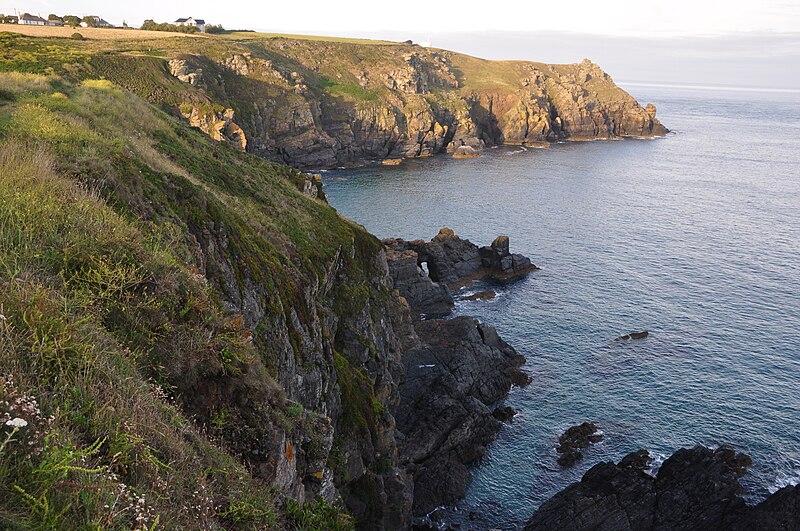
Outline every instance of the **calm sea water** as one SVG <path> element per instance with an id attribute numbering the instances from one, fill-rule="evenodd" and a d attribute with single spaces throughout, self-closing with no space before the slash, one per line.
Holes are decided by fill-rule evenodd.
<path id="1" fill-rule="evenodd" d="M 474 470 L 468 493 L 449 518 L 475 510 L 480 516 L 471 526 L 517 529 L 545 499 L 579 478 L 592 465 L 643 447 L 665 457 L 679 447 L 729 442 L 752 456 L 755 464 L 744 480 L 747 495 L 753 502 L 782 486 L 800 481 L 800 95 L 649 87 L 629 88 L 640 101 L 656 103 L 662 121 L 676 133 L 663 139 L 560 144 L 545 150 L 493 149 L 477 160 L 455 160 L 447 157 L 410 161 L 397 168 L 372 167 L 326 173 L 324 182 L 331 204 L 381 237 L 432 238 L 444 225 L 482 246 L 500 234 L 509 234 L 513 251 L 528 254 L 541 269 L 525 280 L 497 288 L 496 300 L 460 303 L 456 312 L 473 315 L 497 327 L 502 336 L 526 356 L 533 384 L 513 391 L 505 402 L 521 412 L 501 433 L 486 457 Z M 587 451 L 584 460 L 569 471 L 556 466 L 554 444 L 563 429 L 586 420 L 595 421 L 605 433 L 605 441 Z M 613 342 L 618 334 L 647 329 L 651 337 L 641 341 Z"/>

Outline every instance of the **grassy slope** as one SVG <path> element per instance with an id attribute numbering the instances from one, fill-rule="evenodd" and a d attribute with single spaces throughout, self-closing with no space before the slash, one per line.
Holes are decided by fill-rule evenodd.
<path id="1" fill-rule="evenodd" d="M 15 528 L 144 528 L 159 520 L 160 527 L 283 527 L 316 519 L 348 525 L 336 512 L 322 505 L 287 509 L 273 492 L 257 484 L 225 448 L 225 427 L 209 421 L 202 429 L 183 413 L 181 398 L 189 381 L 232 378 L 248 380 L 263 404 L 265 418 L 293 429 L 284 397 L 271 378 L 265 352 L 251 344 L 237 317 L 223 315 L 218 296 L 192 266 L 192 248 L 185 235 L 191 225 L 226 224 L 238 274 L 274 286 L 291 302 L 300 279 L 315 275 L 342 246 L 367 237 L 363 231 L 339 218 L 333 210 L 296 192 L 294 171 L 237 152 L 179 124 L 145 102 L 101 80 L 72 85 L 50 76 L 3 73 L 0 77 L 0 368 L 0 415 L 27 418 L 29 425 L 12 434 L 12 427 L 0 426 L 0 526 Z M 36 397 L 40 413 L 24 408 L 26 396 Z"/>

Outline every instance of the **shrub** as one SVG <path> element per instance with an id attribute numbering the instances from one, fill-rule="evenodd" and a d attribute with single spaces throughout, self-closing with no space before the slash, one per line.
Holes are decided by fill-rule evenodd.
<path id="1" fill-rule="evenodd" d="M 69 37 L 74 40 L 78 40 L 82 41 L 86 39 L 85 38 L 81 33 L 77 32 L 75 32 Z"/>

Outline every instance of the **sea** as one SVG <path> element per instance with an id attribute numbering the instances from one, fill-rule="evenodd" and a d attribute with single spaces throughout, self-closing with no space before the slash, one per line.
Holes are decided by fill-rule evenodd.
<path id="1" fill-rule="evenodd" d="M 780 488 L 800 482 L 800 92 L 621 84 L 643 104 L 652 102 L 671 133 L 664 138 L 560 143 L 545 149 L 506 147 L 485 150 L 479 159 L 456 159 L 446 156 L 408 160 L 396 168 L 376 165 L 325 172 L 322 182 L 330 202 L 341 214 L 362 224 L 378 237 L 432 238 L 443 226 L 482 246 L 500 235 L 509 235 L 512 252 L 527 254 L 540 269 L 517 283 L 472 285 L 465 292 L 495 289 L 496 299 L 457 303 L 455 315 L 472 315 L 496 327 L 502 337 L 524 355 L 531 385 L 513 389 L 504 402 L 520 412 L 501 431 L 483 459 L 473 467 L 467 494 L 461 502 L 437 512 L 435 518 L 471 529 L 519 529 L 547 498 L 576 481 L 597 462 L 620 459 L 631 451 L 647 448 L 659 463 L 680 447 L 729 443 L 752 457 L 754 465 L 742 480 L 744 497 L 753 504 Z M 556 464 L 556 439 L 566 428 L 584 421 L 596 422 L 605 436 L 573 468 L 563 469 Z M 649 330 L 646 340 L 614 341 L 621 334 Z"/>

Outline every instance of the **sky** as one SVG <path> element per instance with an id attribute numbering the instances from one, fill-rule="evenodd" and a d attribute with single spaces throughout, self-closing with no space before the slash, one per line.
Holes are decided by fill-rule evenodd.
<path id="1" fill-rule="evenodd" d="M 576 62 L 588 56 L 619 80 L 646 82 L 713 84 L 800 89 L 800 0 L 577 0 L 563 1 L 439 2 L 411 0 L 395 3 L 364 0 L 314 0 L 272 2 L 241 0 L 232 4 L 218 0 L 110 2 L 106 0 L 0 0 L 0 12 L 26 11 L 36 14 L 97 14 L 116 24 L 140 25 L 148 17 L 160 22 L 191 16 L 224 26 L 265 31 L 424 41 L 431 41 L 435 46 L 493 59 L 523 59 L 547 62 Z"/>

